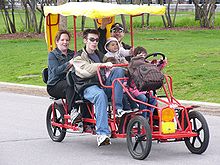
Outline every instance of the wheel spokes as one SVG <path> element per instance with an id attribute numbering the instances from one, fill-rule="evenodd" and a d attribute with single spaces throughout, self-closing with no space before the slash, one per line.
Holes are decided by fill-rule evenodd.
<path id="1" fill-rule="evenodd" d="M 140 130 L 141 130 L 139 121 L 138 124 L 138 134 L 140 134 Z"/>
<path id="2" fill-rule="evenodd" d="M 202 125 L 198 130 L 197 128 L 197 133 L 200 133 L 201 129 L 202 131 L 203 129 Z"/>
<path id="3" fill-rule="evenodd" d="M 141 152 L 140 152 L 141 154 L 144 150 L 144 147 L 142 141 L 146 141 L 146 134 L 140 134 L 141 132 L 141 128 L 140 130 L 141 127 L 139 122 L 138 125 L 138 131 L 137 132 L 139 133 L 135 134 L 134 133 L 133 131 L 129 131 L 134 135 L 135 143 L 134 141 L 133 151 L 136 151 L 138 144 L 140 144 Z"/>
<path id="4" fill-rule="evenodd" d="M 201 145 L 203 143 L 200 137 L 201 136 L 197 136 L 198 140 L 200 143 Z"/>
<path id="5" fill-rule="evenodd" d="M 142 141 L 140 141 L 141 151 L 143 152 L 144 151 L 144 147 Z"/>
<path id="6" fill-rule="evenodd" d="M 195 137 L 193 137 L 192 144 L 195 148 L 196 146 L 195 145 L 196 139 L 199 139 L 197 140 L 200 144 L 200 146 L 201 146 L 203 142 L 200 136 L 200 132 L 203 130 L 203 126 L 202 125 L 199 129 L 198 127 L 198 123 L 196 122 L 196 118 L 193 118 L 193 132 L 194 130 L 197 134 L 197 136 Z"/>
<path id="7" fill-rule="evenodd" d="M 56 136 L 56 133 L 57 127 L 55 127 L 53 132 L 53 136 Z"/>
<path id="8" fill-rule="evenodd" d="M 193 122 L 194 130 L 197 131 L 197 129 L 196 118 L 193 118 Z"/>
<path id="9" fill-rule="evenodd" d="M 195 146 L 196 137 L 193 137 L 192 140 L 192 145 Z"/>
<path id="10" fill-rule="evenodd" d="M 133 148 L 133 151 L 135 151 L 139 142 L 136 140 Z"/>

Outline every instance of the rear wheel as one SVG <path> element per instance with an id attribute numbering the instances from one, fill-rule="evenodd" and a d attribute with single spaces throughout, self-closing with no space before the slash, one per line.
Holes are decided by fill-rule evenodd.
<path id="1" fill-rule="evenodd" d="M 52 108 L 52 103 L 49 107 L 47 113 L 46 120 L 47 130 L 50 137 L 53 141 L 57 142 L 61 142 L 64 138 L 66 134 L 66 129 L 58 126 L 54 126 L 53 127 L 52 122 L 55 121 L 55 123 L 64 124 L 64 110 L 63 106 L 55 103 L 54 106 L 54 114 Z M 54 117 L 54 121 L 53 119 Z"/>
<path id="2" fill-rule="evenodd" d="M 142 160 L 146 158 L 150 152 L 152 143 L 152 136 L 150 127 L 147 121 L 144 117 L 140 116 L 137 116 L 130 120 L 130 121 L 127 128 L 127 146 L 129 151 L 133 158 L 137 159 Z"/>
<path id="3" fill-rule="evenodd" d="M 207 149 L 209 142 L 209 130 L 208 125 L 205 119 L 201 113 L 197 111 L 192 111 L 188 113 L 189 119 L 192 125 L 192 131 L 197 133 L 197 137 L 185 138 L 185 143 L 187 147 L 192 153 L 197 154 L 202 154 Z"/>

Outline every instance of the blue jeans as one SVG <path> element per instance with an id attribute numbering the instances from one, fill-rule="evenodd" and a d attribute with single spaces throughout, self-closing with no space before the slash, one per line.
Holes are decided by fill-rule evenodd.
<path id="1" fill-rule="evenodd" d="M 107 112 L 108 102 L 108 98 L 111 98 L 111 89 L 102 89 L 96 85 L 94 85 L 89 87 L 84 90 L 84 98 L 90 101 L 90 102 L 94 104 L 96 117 L 96 133 L 99 135 L 109 135 L 110 133 L 109 127 L 108 124 L 108 116 Z M 121 68 L 116 68 L 112 70 L 110 75 L 109 76 L 106 81 L 106 85 L 111 85 L 111 84 L 115 78 L 119 78 L 124 77 L 124 70 Z M 122 108 L 122 104 L 123 90 L 120 84 L 116 82 L 115 85 L 114 92 L 115 90 L 116 109 L 119 107 Z"/>
<path id="2" fill-rule="evenodd" d="M 115 95 L 114 98 L 115 96 L 115 105 L 116 109 L 123 109 L 122 98 L 123 100 L 123 89 L 121 85 L 120 85 L 118 81 L 115 81 L 114 91 Z M 106 78 L 106 82 L 105 84 L 109 86 L 111 85 L 114 80 L 114 79 L 119 78 L 123 78 L 124 76 L 124 69 L 122 68 L 114 68 L 111 72 L 107 79 Z M 112 94 L 112 90 L 109 88 L 105 88 L 107 89 L 104 89 L 109 99 L 111 99 Z"/>
<path id="3" fill-rule="evenodd" d="M 141 95 L 136 96 L 136 99 L 140 100 L 140 101 L 148 103 L 152 105 L 156 105 L 156 99 L 155 99 L 151 97 L 147 97 L 147 96 L 143 94 L 139 94 Z M 139 104 L 139 108 L 140 110 L 147 109 L 151 111 L 153 113 L 154 110 L 155 109 L 149 106 L 147 106 L 143 104 Z M 146 118 L 147 116 L 148 118 L 150 114 L 146 112 L 143 112 L 142 115 L 144 115 L 142 116 Z M 131 104 L 132 102 L 132 107 L 136 107 L 135 108 L 137 107 L 137 105 L 135 106 L 136 102 L 135 104 L 132 100 Z"/>
<path id="4" fill-rule="evenodd" d="M 92 103 L 93 103 L 95 108 L 96 122 L 96 133 L 99 135 L 109 135 L 110 133 L 108 125 L 108 116 L 107 112 L 108 100 L 107 96 L 104 91 L 104 90 L 97 86 L 98 85 L 94 85 L 89 87 L 84 90 L 84 98 L 88 100 Z"/>

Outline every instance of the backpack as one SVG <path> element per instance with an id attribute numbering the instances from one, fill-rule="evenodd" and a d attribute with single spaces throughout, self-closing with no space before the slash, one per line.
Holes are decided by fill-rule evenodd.
<path id="1" fill-rule="evenodd" d="M 146 91 L 159 89 L 163 84 L 164 76 L 162 72 L 155 65 L 146 62 L 144 57 L 138 56 L 132 58 L 128 66 L 128 69 L 130 77 L 129 80 L 133 80 L 136 86 L 139 91 Z"/>

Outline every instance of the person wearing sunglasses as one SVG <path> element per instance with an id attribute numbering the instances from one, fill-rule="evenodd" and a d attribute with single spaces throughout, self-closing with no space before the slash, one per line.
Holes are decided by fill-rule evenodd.
<path id="1" fill-rule="evenodd" d="M 97 70 L 99 66 L 113 67 L 111 66 L 114 65 L 110 62 L 103 63 L 103 54 L 97 50 L 98 45 L 99 37 L 100 36 L 98 31 L 94 29 L 88 29 L 83 32 L 83 41 L 85 45 L 83 49 L 78 52 L 74 59 L 73 65 L 75 70 L 73 76 L 75 84 L 76 89 L 81 96 L 85 99 L 89 100 L 90 102 L 94 104 L 95 109 L 96 121 L 96 128 L 97 140 L 98 146 L 110 144 L 110 132 L 108 124 L 108 116 L 107 111 L 108 103 L 108 99 L 111 99 L 111 95 L 112 93 L 111 89 L 107 88 L 101 88 L 99 82 L 97 75 Z M 114 90 L 116 94 L 115 96 L 115 105 L 117 110 L 122 110 L 123 106 L 122 104 L 123 92 L 122 86 L 116 81 L 114 85 Z M 112 82 L 117 78 L 124 78 L 124 70 L 118 67 L 116 68 L 112 68 L 111 72 L 105 81 L 105 85 L 112 85 Z"/>
<path id="2" fill-rule="evenodd" d="M 123 25 L 119 23 L 114 23 L 111 27 L 110 31 L 111 35 L 111 37 L 115 37 L 118 41 L 120 45 L 120 47 L 124 48 L 125 50 L 129 50 L 133 51 L 130 49 L 132 49 L 130 45 L 125 44 L 122 40 L 123 40 L 125 34 Z M 107 52 L 104 47 L 107 40 L 106 37 L 107 29 L 106 31 L 106 26 L 112 21 L 111 18 L 104 18 L 103 17 L 102 22 L 101 26 L 98 29 L 98 30 L 100 34 L 100 39 L 98 47 L 100 51 L 104 53 L 105 55 Z M 128 60 L 131 58 L 128 58 L 130 57 L 126 58 Z"/>

